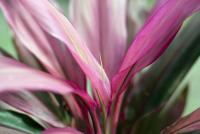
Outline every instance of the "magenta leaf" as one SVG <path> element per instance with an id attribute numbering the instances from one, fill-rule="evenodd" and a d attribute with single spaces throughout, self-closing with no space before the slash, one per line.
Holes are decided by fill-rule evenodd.
<path id="1" fill-rule="evenodd" d="M 63 93 L 67 93 L 74 92 L 74 90 L 68 86 L 65 82 L 58 79 L 40 71 L 35 70 L 28 67 L 14 60 L 8 58 L 2 57 L 0 57 L 0 77 L 2 84 L 0 85 L 1 91 L 8 90 L 8 88 L 12 88 L 12 90 L 21 90 L 18 88 L 28 88 L 33 90 L 37 90 L 35 88 L 38 90 L 41 90 L 42 88 L 46 88 L 55 92 L 65 94 Z"/>
<path id="2" fill-rule="evenodd" d="M 110 79 L 111 79 L 118 70 L 122 61 L 122 59 L 125 53 L 126 47 L 127 34 L 126 25 L 126 12 L 127 0 L 99 0 L 101 1 L 95 0 L 86 0 L 83 2 L 79 0 L 71 0 L 72 12 L 72 23 L 82 36 L 86 42 L 86 43 L 95 57 L 100 63 L 102 61 L 103 66 Z"/>
<path id="3" fill-rule="evenodd" d="M 19 33 L 18 38 L 21 38 L 21 41 L 27 43 L 27 42 L 32 43 L 37 43 L 32 39 L 34 39 L 34 35 L 31 36 L 30 25 L 31 27 L 36 26 L 31 30 L 37 30 L 36 34 L 44 31 L 64 43 L 67 47 L 72 55 L 83 71 L 91 81 L 95 91 L 97 91 L 103 101 L 105 105 L 108 104 L 111 93 L 109 80 L 102 66 L 99 64 L 83 41 L 82 40 L 79 35 L 65 16 L 58 11 L 48 0 L 33 0 L 35 1 L 19 0 L 13 1 L 1 0 L 0 3 L 6 17 L 13 30 L 17 33 Z M 35 51 L 35 54 L 41 54 L 41 51 L 44 51 L 39 44 L 40 50 L 39 47 L 35 48 L 38 44 L 36 45 L 30 45 L 30 44 L 25 47 L 35 46 L 33 47 L 38 51 Z M 53 57 L 49 60 L 45 59 L 49 56 L 45 55 L 41 55 L 37 57 L 40 59 L 45 57 L 44 62 L 46 62 L 49 66 L 53 64 L 47 62 L 52 61 Z M 49 67 L 46 69 L 53 69 L 54 74 L 58 74 L 58 69 L 55 69 L 55 67 Z M 42 38 L 44 34 L 38 34 L 38 38 Z M 45 42 L 41 44 L 46 46 L 45 49 L 49 48 Z M 27 23 L 28 23 L 29 28 L 26 27 Z M 41 39 L 40 42 L 45 40 L 46 39 Z M 12 19 L 14 15 L 15 20 Z M 26 21 L 26 25 L 24 24 Z"/>
<path id="4" fill-rule="evenodd" d="M 69 93 L 73 93 L 78 95 L 79 96 L 90 106 L 94 105 L 94 101 L 84 92 L 76 88 L 72 87 L 70 83 L 66 81 L 64 81 L 56 77 L 50 75 L 46 73 L 30 68 L 14 60 L 8 58 L 2 57 L 0 57 L 0 82 L 1 80 L 0 88 L 0 92 L 6 92 L 10 91 L 12 92 L 21 91 L 25 89 L 27 89 L 31 91 L 48 91 L 56 93 L 63 95 L 65 95 Z"/>
<path id="5" fill-rule="evenodd" d="M 5 15 L 8 22 L 14 33 L 16 38 L 19 39 L 20 45 L 22 45 L 28 49 L 31 52 L 41 61 L 48 71 L 56 76 L 63 77 L 62 71 L 60 67 L 48 40 L 44 32 L 41 28 L 28 11 L 24 7 L 20 5 L 19 1 L 11 2 L 10 2 L 2 0 L 0 2 L 0 6 L 2 9 Z"/>
<path id="6" fill-rule="evenodd" d="M 45 34 L 49 41 L 50 41 L 50 45 L 52 45 L 53 50 L 54 50 L 56 58 L 57 58 L 59 63 L 62 68 L 63 72 L 68 79 L 74 82 L 80 87 L 77 88 L 85 89 L 85 77 L 83 73 L 73 59 L 69 52 L 68 52 L 66 47 L 62 45 L 60 41 L 58 41 L 52 37 L 50 38 L 48 34 Z M 14 43 L 18 53 L 19 60 L 24 63 L 32 67 L 42 70 L 47 71 L 36 58 L 29 50 L 24 47 L 20 41 L 16 38 L 14 38 Z M 75 116 L 81 112 L 77 112 L 79 108 L 77 105 L 75 100 L 72 95 L 68 95 L 67 100 L 70 108 Z M 55 45 L 56 44 L 58 45 Z M 64 57 L 66 58 L 63 58 Z"/>
<path id="7" fill-rule="evenodd" d="M 43 132 L 42 134 L 83 134 L 83 133 L 73 128 L 68 127 L 66 128 L 50 128 Z"/>
<path id="8" fill-rule="evenodd" d="M 71 81 L 75 82 L 81 89 L 85 89 L 86 87 L 86 80 L 85 75 L 80 68 L 76 62 L 73 58 L 67 47 L 59 40 L 52 36 L 47 33 L 45 34 L 50 42 L 50 44 L 54 51 L 55 55 L 56 56 L 59 63 L 63 71 L 63 72 L 67 78 L 68 79 Z"/>
<path id="9" fill-rule="evenodd" d="M 15 93 L 9 93 L 5 92 L 7 93 L 1 93 L 0 96 L 0 100 L 5 102 L 5 103 L 10 105 L 18 109 L 39 119 L 43 121 L 44 121 L 52 126 L 57 127 L 63 127 L 64 125 L 52 111 L 49 110 L 48 107 L 43 104 L 37 97 L 32 94 L 28 92 L 20 92 L 13 94 Z"/>
<path id="10" fill-rule="evenodd" d="M 179 30 L 184 20 L 189 16 L 200 8 L 200 1 L 198 0 L 166 0 L 166 2 L 163 2 L 160 7 L 155 11 L 146 23 L 146 24 L 142 29 L 137 35 L 133 43 L 129 49 L 125 57 L 121 67 L 118 73 L 113 79 L 113 83 L 112 83 L 114 91 L 115 92 L 119 90 L 122 91 L 126 88 L 127 83 L 129 82 L 133 75 L 134 75 L 139 71 L 153 62 L 159 57 L 170 44 Z M 183 8 L 185 9 L 183 12 Z"/>

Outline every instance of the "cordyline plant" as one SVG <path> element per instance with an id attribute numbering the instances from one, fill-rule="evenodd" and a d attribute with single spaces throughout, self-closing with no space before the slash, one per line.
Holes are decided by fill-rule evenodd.
<path id="1" fill-rule="evenodd" d="M 18 54 L 18 59 L 14 58 L 2 50 L 0 58 L 0 97 L 1 103 L 0 120 L 0 124 L 28 133 L 59 134 L 79 134 L 83 133 L 90 134 L 128 134 L 132 133 L 139 134 L 154 134 L 158 133 L 171 134 L 195 131 L 200 129 L 199 120 L 200 111 L 198 110 L 188 116 L 184 117 L 165 129 L 164 128 L 172 123 L 180 117 L 184 107 L 185 101 L 187 96 L 188 86 L 184 87 L 179 93 L 174 94 L 175 90 L 194 62 L 197 58 L 200 52 L 199 33 L 198 29 L 200 17 L 197 16 L 181 30 L 180 34 L 164 56 L 139 76 L 135 77 L 137 73 L 158 59 L 171 43 L 180 29 L 185 19 L 200 9 L 200 0 L 158 0 L 153 9 L 149 12 L 145 6 L 136 6 L 143 0 L 70 0 L 70 21 L 64 16 L 62 10 L 55 1 L 41 0 L 0 0 L 0 6 L 11 29 L 13 34 L 13 41 Z M 148 16 L 143 27 L 140 28 L 141 23 L 136 17 L 141 16 L 141 20 Z M 139 29 L 133 40 L 133 35 Z"/>

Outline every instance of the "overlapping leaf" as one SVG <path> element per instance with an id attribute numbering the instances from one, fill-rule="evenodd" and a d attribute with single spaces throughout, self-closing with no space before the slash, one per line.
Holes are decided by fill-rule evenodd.
<path id="1" fill-rule="evenodd" d="M 88 48 L 82 40 L 76 31 L 67 19 L 54 7 L 46 0 L 34 1 L 18 0 L 18 1 L 14 3 L 17 3 L 20 5 L 18 6 L 15 4 L 8 2 L 3 1 L 2 0 L 3 3 L 7 3 L 9 5 L 14 5 L 15 8 L 22 8 L 33 17 L 36 22 L 41 26 L 41 28 L 51 35 L 63 42 L 68 48 L 71 53 L 79 65 L 91 81 L 93 85 L 95 90 L 97 90 L 105 104 L 108 103 L 109 98 L 110 94 L 110 84 L 106 74 L 105 74 L 104 70 L 96 60 Z M 4 11 L 9 13 L 9 10 L 4 10 Z M 8 22 L 10 22 L 11 23 L 9 19 Z"/>
<path id="2" fill-rule="evenodd" d="M 0 92 L 11 91 L 13 92 L 20 91 L 27 89 L 34 91 L 40 91 L 45 90 L 64 95 L 68 93 L 74 93 L 78 95 L 90 106 L 94 104 L 90 97 L 85 93 L 81 91 L 78 89 L 74 88 L 68 83 L 67 82 L 43 72 L 30 68 L 14 60 L 8 58 L 2 57 L 0 57 L 0 81 L 2 82 L 0 86 Z"/>
<path id="3" fill-rule="evenodd" d="M 43 132 L 42 134 L 83 134 L 83 133 L 73 128 L 68 127 L 66 128 L 50 128 Z"/>
<path id="4" fill-rule="evenodd" d="M 47 39 L 39 25 L 35 22 L 33 18 L 26 10 L 26 9 L 19 5 L 19 2 L 15 1 L 15 3 L 3 1 L 0 1 L 0 5 L 6 15 L 6 19 L 8 20 L 11 27 L 16 37 L 20 41 L 20 45 L 23 45 L 31 52 L 41 61 L 48 71 L 56 76 L 64 77 L 63 76 L 62 71 L 55 56 L 51 47 L 50 48 L 50 44 Z"/>
<path id="5" fill-rule="evenodd" d="M 196 14 L 191 20 L 189 24 L 185 27 L 174 41 L 170 47 L 158 61 L 150 67 L 150 69 L 145 72 L 138 81 L 134 83 L 135 85 L 129 89 L 128 93 L 129 103 L 129 110 L 132 111 L 131 109 L 137 109 L 135 113 L 143 114 L 147 112 L 152 110 L 162 104 L 165 103 L 174 92 L 180 84 L 192 66 L 199 56 L 200 52 L 200 43 L 199 36 L 200 38 L 200 33 L 198 29 L 200 23 L 199 14 Z"/>
<path id="6" fill-rule="evenodd" d="M 39 134 L 45 129 L 43 128 L 34 121 L 28 117 L 21 114 L 18 114 L 14 112 L 6 111 L 0 111 L 0 125 L 4 125 L 15 129 L 20 131 L 25 132 L 29 134 Z"/>
<path id="7" fill-rule="evenodd" d="M 147 133 L 150 134 L 157 134 L 161 132 L 161 130 L 171 123 L 179 118 L 180 118 L 181 115 L 184 109 L 187 97 L 188 89 L 189 88 L 186 88 L 179 93 L 173 96 L 164 104 L 158 108 L 154 109 L 150 112 L 146 114 L 135 122 L 133 126 L 132 133 L 143 134 Z"/>
<path id="8" fill-rule="evenodd" d="M 180 28 L 183 22 L 187 17 L 200 8 L 200 1 L 196 0 L 166 0 L 166 1 L 159 9 L 154 12 L 143 28 L 137 35 L 132 45 L 129 49 L 127 53 L 123 63 L 118 74 L 115 77 L 112 84 L 115 91 L 119 90 L 123 90 L 125 89 L 127 84 L 135 73 L 139 71 L 143 68 L 150 64 L 158 58 L 169 45 L 173 39 Z M 183 8 L 187 10 L 182 11 Z"/>
<path id="9" fill-rule="evenodd" d="M 200 115 L 199 117 L 200 111 L 200 109 L 197 109 L 197 110 L 187 116 L 180 119 L 173 124 L 168 127 L 167 128 L 163 130 L 162 134 L 173 134 L 180 133 L 189 132 L 197 130 L 200 130 L 200 117 L 199 119 Z"/>
<path id="10" fill-rule="evenodd" d="M 178 37 L 174 41 L 173 43 L 163 56 L 142 75 L 138 82 L 134 83 L 134 87 L 128 87 L 130 88 L 127 93 L 127 96 L 125 96 L 125 100 L 129 103 L 124 103 L 123 110 L 126 114 L 128 120 L 132 120 L 131 122 L 133 123 L 141 116 L 151 111 L 160 106 L 164 103 L 166 103 L 175 91 L 182 81 L 192 66 L 199 56 L 200 52 L 200 42 L 199 37 L 200 33 L 198 29 L 200 22 L 199 17 L 199 13 L 192 18 L 190 22 L 181 32 Z M 132 123 L 127 123 L 130 124 Z"/>
<path id="11" fill-rule="evenodd" d="M 72 18 L 72 23 L 82 36 L 95 57 L 99 62 L 102 62 L 104 68 L 110 80 L 118 70 L 122 61 L 125 52 L 126 46 L 127 35 L 126 26 L 126 12 L 127 0 L 86 0 L 83 2 L 80 0 L 71 0 Z"/>
<path id="12" fill-rule="evenodd" d="M 22 111 L 27 113 L 28 114 L 44 121 L 48 123 L 49 125 L 57 127 L 62 127 L 65 125 L 59 121 L 58 117 L 56 117 L 56 115 L 45 106 L 40 100 L 30 93 L 26 92 L 21 92 L 17 94 L 9 93 L 4 93 L 0 94 L 0 100 L 3 101 L 8 104 Z"/>

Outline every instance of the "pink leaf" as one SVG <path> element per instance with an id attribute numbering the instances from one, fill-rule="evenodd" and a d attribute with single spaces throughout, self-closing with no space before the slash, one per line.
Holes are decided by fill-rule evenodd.
<path id="1" fill-rule="evenodd" d="M 19 39 L 20 45 L 22 45 L 25 47 L 37 57 L 50 73 L 54 74 L 55 76 L 64 77 L 61 69 L 59 65 L 52 49 L 50 45 L 50 43 L 46 36 L 44 32 L 31 15 L 24 7 L 22 7 L 18 1 L 13 2 L 9 2 L 4 0 L 0 0 L 0 7 L 2 8 L 7 20 L 13 31 L 17 39 Z"/>
<path id="2" fill-rule="evenodd" d="M 52 47 L 54 51 L 59 63 L 62 68 L 63 72 L 68 79 L 73 82 L 76 82 L 80 89 L 85 89 L 86 84 L 85 79 L 85 77 L 83 73 L 73 59 L 69 52 L 68 52 L 66 47 L 61 44 L 62 43 L 53 38 L 55 37 L 48 37 L 51 35 L 46 34 L 49 40 L 51 45 L 54 44 L 59 44 L 52 46 Z M 44 70 L 44 68 L 40 63 L 35 57 L 35 56 L 30 53 L 21 43 L 17 38 L 14 38 L 14 42 L 18 52 L 19 60 L 28 65 L 35 68 Z M 79 118 L 81 112 L 76 112 L 79 111 L 80 111 L 76 101 L 75 100 L 72 95 L 68 95 L 66 99 L 67 99 L 67 103 L 69 104 L 69 108 L 76 117 L 77 113 Z M 63 58 L 64 57 L 66 58 Z"/>
<path id="3" fill-rule="evenodd" d="M 1 93 L 0 96 L 0 100 L 3 101 L 8 104 L 22 111 L 46 122 L 51 125 L 55 127 L 64 127 L 64 124 L 59 121 L 58 117 L 56 117 L 54 113 L 48 109 L 48 107 L 43 104 L 39 99 L 30 93 L 28 92 L 23 92 L 11 93 L 7 92 L 5 93 Z"/>
<path id="4" fill-rule="evenodd" d="M 36 56 L 39 61 L 43 64 L 45 70 L 46 70 L 55 76 L 62 78 L 67 78 L 76 83 L 80 88 L 85 89 L 86 85 L 85 75 L 72 57 L 69 51 L 63 43 L 63 42 L 57 39 L 44 30 L 39 24 L 38 22 L 25 6 L 19 0 L 10 2 L 2 0 L 0 4 L 13 31 L 16 37 L 16 46 L 20 52 L 20 56 L 27 56 L 25 57 L 20 57 L 24 62 L 35 66 L 34 61 L 35 56 Z M 77 115 L 77 109 L 80 109 L 76 103 L 75 99 L 71 96 L 70 98 L 68 95 L 67 100 L 70 110 L 72 111 L 73 115 Z M 34 55 L 31 55 L 29 52 L 33 53 Z"/>
<path id="5" fill-rule="evenodd" d="M 113 80 L 113 84 L 112 82 L 114 92 L 118 90 L 123 91 L 126 87 L 127 83 L 129 82 L 133 75 L 134 75 L 139 71 L 153 62 L 159 57 L 170 44 L 173 39 L 180 28 L 184 20 L 194 12 L 200 9 L 200 1 L 198 0 L 166 0 L 153 14 L 147 22 L 145 26 L 143 28 L 137 35 L 133 43 L 129 49 L 125 57 L 122 65 L 119 72 L 118 73 Z"/>
<path id="6" fill-rule="evenodd" d="M 106 72 L 111 79 L 115 73 L 117 73 L 123 58 L 126 48 L 127 33 L 126 28 L 126 12 L 127 0 L 86 0 L 83 2 L 80 0 L 71 0 L 72 12 L 72 23 L 85 39 L 86 43 L 92 52 L 96 59 L 97 59 L 100 63 L 102 59 L 103 66 Z"/>
<path id="7" fill-rule="evenodd" d="M 94 0 L 86 0 L 83 2 L 80 0 L 72 0 L 74 1 L 70 1 L 70 10 L 71 8 L 70 15 L 71 15 L 70 18 L 73 25 L 76 29 L 81 35 L 86 42 L 87 45 L 90 50 L 97 60 L 100 61 L 101 51 L 100 53 L 101 49 L 100 39 L 99 18 L 98 1 Z"/>
<path id="8" fill-rule="evenodd" d="M 48 0 L 33 0 L 35 1 L 19 0 L 13 1 L 1 0 L 1 5 L 6 5 L 6 6 L 3 7 L 4 14 L 8 17 L 8 14 L 12 16 L 16 13 L 20 12 L 23 16 L 25 15 L 24 20 L 25 19 L 26 21 L 25 17 L 29 17 L 27 21 L 31 23 L 32 21 L 37 22 L 37 23 L 41 29 L 36 29 L 39 30 L 43 30 L 45 31 L 62 42 L 66 45 L 78 64 L 87 76 L 91 81 L 94 87 L 94 88 L 99 94 L 103 101 L 105 105 L 108 104 L 111 92 L 110 87 L 110 83 L 108 78 L 104 70 L 100 64 L 99 64 L 90 51 L 87 46 L 82 40 L 76 31 L 64 15 L 59 12 Z M 23 35 L 27 38 L 32 42 L 33 36 L 29 38 L 27 36 L 27 32 L 31 32 L 22 25 L 18 24 L 24 22 L 18 18 L 16 22 L 7 17 L 10 24 L 16 23 L 20 26 L 20 30 L 25 31 Z M 7 5 L 8 8 L 8 5 L 12 5 L 12 9 L 17 9 L 17 12 L 10 12 L 11 9 L 6 8 Z M 16 33 L 20 31 L 14 27 L 12 28 L 16 29 Z M 40 56 L 39 58 L 44 58 L 44 56 Z M 44 61 L 49 62 L 49 59 Z M 38 49 L 39 52 L 42 49 Z M 27 14 L 31 15 L 29 16 L 25 14 Z M 30 17 L 31 16 L 32 20 Z"/>
<path id="9" fill-rule="evenodd" d="M 14 92 L 21 91 L 25 89 L 27 89 L 33 91 L 48 91 L 56 93 L 63 95 L 65 95 L 68 93 L 72 93 L 76 94 L 81 97 L 86 104 L 91 107 L 94 106 L 94 101 L 84 92 L 76 88 L 75 88 L 68 82 L 55 77 L 48 74 L 28 67 L 14 60 L 8 58 L 2 57 L 0 57 L 0 82 L 1 80 L 0 89 L 0 93 L 3 92 L 7 92 L 9 91 Z"/>
<path id="10" fill-rule="evenodd" d="M 42 65 L 40 64 L 36 58 L 27 48 L 20 44 L 22 43 L 15 37 L 13 37 L 13 42 L 17 52 L 17 54 L 19 61 L 29 66 L 39 69 L 41 69 Z"/>
<path id="11" fill-rule="evenodd" d="M 193 131 L 200 130 L 200 109 L 197 109 L 197 110 L 187 116 L 180 119 L 165 129 L 164 129 L 162 133 L 165 134 L 171 134 L 182 133 L 189 132 Z"/>
<path id="12" fill-rule="evenodd" d="M 51 44 L 52 49 L 53 48 L 55 55 L 56 56 L 59 63 L 63 71 L 63 72 L 67 78 L 68 79 L 71 81 L 75 82 L 81 89 L 86 89 L 86 80 L 85 75 L 76 62 L 73 58 L 67 47 L 62 43 L 64 42 L 59 41 L 59 40 L 52 36 L 47 33 L 46 34 Z"/>
<path id="13" fill-rule="evenodd" d="M 66 128 L 50 128 L 43 132 L 42 134 L 83 134 L 83 133 L 73 128 L 68 127 Z"/>

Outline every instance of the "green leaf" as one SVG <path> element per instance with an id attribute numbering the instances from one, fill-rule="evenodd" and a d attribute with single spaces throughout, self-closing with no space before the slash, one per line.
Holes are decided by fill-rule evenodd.
<path id="1" fill-rule="evenodd" d="M 25 132 L 29 134 L 40 134 L 40 133 L 43 129 L 42 127 L 33 120 L 30 118 L 24 115 L 17 113 L 9 111 L 0 111 L 0 125 L 1 125 L 15 129 L 20 131 Z"/>
<path id="2" fill-rule="evenodd" d="M 137 121 L 136 122 L 133 126 L 134 126 L 132 130 L 133 130 L 132 133 L 137 134 L 147 134 L 145 133 L 152 134 L 159 134 L 163 128 L 164 128 L 179 118 L 180 118 L 181 115 L 184 109 L 185 104 L 187 97 L 188 90 L 188 86 L 186 86 L 183 90 L 179 91 L 179 93 L 173 95 L 175 96 L 171 96 L 167 103 L 155 109 L 149 113 L 144 115 L 144 116 Z"/>
<path id="3" fill-rule="evenodd" d="M 182 30 L 169 48 L 161 58 L 154 64 L 148 69 L 140 75 L 129 88 L 126 94 L 123 106 L 123 113 L 125 113 L 125 121 L 121 121 L 119 126 L 119 130 L 122 129 L 126 129 L 133 126 L 136 121 L 145 115 L 166 103 L 173 94 L 195 62 L 200 54 L 200 32 L 198 29 L 200 22 L 200 14 L 196 14 L 186 26 Z"/>
<path id="4" fill-rule="evenodd" d="M 12 43 L 12 34 L 10 30 L 9 31 L 9 27 L 5 20 L 3 16 L 3 14 L 0 10 L 0 24 L 1 28 L 0 33 L 0 48 L 1 48 L 5 51 L 10 54 L 14 57 L 16 58 L 17 56 L 17 54 L 14 47 Z"/>
<path id="5" fill-rule="evenodd" d="M 167 101 L 177 88 L 185 77 L 195 62 L 198 58 L 200 54 L 200 31 L 196 29 L 199 27 L 200 21 L 200 14 L 197 14 L 194 19 L 192 19 L 190 23 L 183 30 L 175 41 L 173 42 L 172 47 L 169 48 L 168 53 L 168 54 L 163 55 L 163 58 L 158 61 L 158 65 L 154 65 L 153 73 L 154 73 L 162 67 L 161 71 L 158 76 L 156 80 L 157 82 L 152 89 L 153 89 L 150 100 L 149 99 L 148 107 L 146 107 L 146 110 L 150 110 L 154 107 L 156 107 L 163 103 Z"/>

